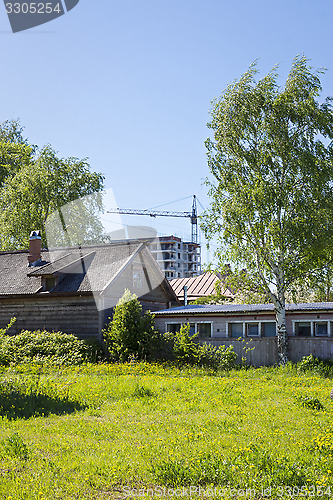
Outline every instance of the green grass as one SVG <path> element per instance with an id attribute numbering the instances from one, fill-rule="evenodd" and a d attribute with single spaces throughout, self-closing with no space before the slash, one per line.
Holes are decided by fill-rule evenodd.
<path id="1" fill-rule="evenodd" d="M 329 498 L 329 491 L 333 496 L 333 404 L 329 398 L 332 381 L 314 374 L 297 372 L 295 367 L 250 369 L 217 374 L 194 368 L 180 369 L 141 363 L 118 365 L 91 365 L 61 369 L 36 367 L 27 365 L 2 369 L 0 399 L 0 499 L 45 500 L 133 498 L 146 488 L 184 488 L 183 493 L 190 493 L 185 489 L 192 486 L 193 498 L 199 498 L 193 487 L 202 487 L 209 496 L 217 487 L 215 498 L 296 498 Z M 161 497 L 164 490 L 159 489 L 155 495 Z M 242 496 L 241 489 L 249 491 Z"/>

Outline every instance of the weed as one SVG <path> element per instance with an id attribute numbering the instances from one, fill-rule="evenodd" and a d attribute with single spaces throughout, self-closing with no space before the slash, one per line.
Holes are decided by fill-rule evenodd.
<path id="1" fill-rule="evenodd" d="M 301 396 L 297 398 L 298 401 L 302 407 L 314 410 L 320 411 L 325 409 L 323 405 L 318 398 L 317 398 L 310 396 Z"/>
<path id="2" fill-rule="evenodd" d="M 139 398 L 145 397 L 149 397 L 153 396 L 153 392 L 150 389 L 143 386 L 139 384 L 136 384 L 133 394 L 134 397 Z"/>
<path id="3" fill-rule="evenodd" d="M 14 458 L 18 458 L 22 460 L 27 460 L 29 455 L 29 450 L 27 445 L 17 433 L 15 433 L 3 440 L 1 443 L 5 453 L 9 456 Z"/>

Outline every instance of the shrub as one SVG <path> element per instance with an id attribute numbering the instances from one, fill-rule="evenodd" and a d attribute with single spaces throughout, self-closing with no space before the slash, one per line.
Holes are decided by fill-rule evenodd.
<path id="1" fill-rule="evenodd" d="M 0 365 L 17 364 L 31 361 L 43 364 L 46 363 L 60 365 L 69 365 L 95 361 L 97 357 L 102 355 L 100 348 L 88 342 L 79 339 L 73 335 L 65 334 L 60 332 L 39 331 L 23 331 L 19 334 L 14 336 L 1 335 L 0 340 Z"/>
<path id="2" fill-rule="evenodd" d="M 237 355 L 234 351 L 233 346 L 227 347 L 223 345 L 218 348 L 206 343 L 202 345 L 195 341 L 197 334 L 192 336 L 190 334 L 190 325 L 183 324 L 179 332 L 174 333 L 174 338 L 173 349 L 174 359 L 178 364 L 183 365 L 189 364 L 194 365 L 208 366 L 215 369 L 228 370 L 232 369 L 235 365 Z"/>
<path id="3" fill-rule="evenodd" d="M 307 371 L 311 371 L 325 377 L 333 377 L 333 360 L 327 359 L 321 359 L 316 357 L 311 354 L 311 355 L 303 357 L 301 361 L 297 364 L 297 369 L 303 372 Z"/>
<path id="4" fill-rule="evenodd" d="M 131 295 L 130 290 L 125 290 L 123 297 L 118 302 L 114 310 L 113 318 L 103 332 L 106 343 L 112 360 L 117 361 L 125 362 L 131 359 L 148 360 L 153 360 L 157 355 L 159 341 L 162 342 L 162 337 L 156 329 L 154 323 L 154 317 L 149 311 L 143 314 L 141 305 L 136 295 Z"/>
<path id="5" fill-rule="evenodd" d="M 299 403 L 300 403 L 302 407 L 311 409 L 319 411 L 324 409 L 324 407 L 322 403 L 321 403 L 319 399 L 311 396 L 304 396 L 299 398 Z"/>

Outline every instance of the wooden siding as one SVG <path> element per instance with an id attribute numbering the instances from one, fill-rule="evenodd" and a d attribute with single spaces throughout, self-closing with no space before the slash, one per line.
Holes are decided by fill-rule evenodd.
<path id="1" fill-rule="evenodd" d="M 206 342 L 217 347 L 224 345 L 228 348 L 231 344 L 238 356 L 237 363 L 240 363 L 243 357 L 246 359 L 247 364 L 254 366 L 267 366 L 272 365 L 278 362 L 277 339 L 275 338 L 245 338 L 240 341 L 236 339 L 227 338 L 225 339 L 216 341 L 214 338 Z"/>
<path id="2" fill-rule="evenodd" d="M 289 337 L 289 345 L 290 361 L 297 362 L 301 360 L 303 356 L 307 356 L 311 354 L 317 357 L 324 359 L 333 359 L 333 338 L 327 338 L 312 337 L 307 338 Z"/>
<path id="3" fill-rule="evenodd" d="M 275 320 L 275 313 L 265 312 L 267 313 L 236 314 L 186 315 L 168 315 L 166 312 L 163 317 L 157 316 L 155 320 L 155 324 L 162 332 L 166 331 L 166 323 L 189 323 L 212 322 L 212 337 L 199 340 L 216 346 L 225 345 L 233 345 L 235 351 L 238 355 L 239 362 L 244 355 L 249 364 L 256 366 L 272 365 L 278 362 L 277 337 L 248 337 L 246 336 L 239 340 L 227 336 L 227 327 L 228 323 L 237 322 L 265 322 Z M 289 357 L 291 361 L 296 362 L 300 361 L 303 356 L 313 355 L 324 359 L 333 359 L 333 313 L 323 312 L 292 311 L 287 313 L 286 318 L 286 323 L 289 340 Z M 331 321 L 331 336 L 323 337 L 296 337 L 294 334 L 293 323 L 296 321 Z M 246 353 L 247 348 L 251 349 Z"/>
<path id="4" fill-rule="evenodd" d="M 62 297 L 38 296 L 23 298 L 1 299 L 0 304 L 0 327 L 6 326 L 12 317 L 17 317 L 16 321 L 10 331 L 11 334 L 16 334 L 25 329 L 31 330 L 44 329 L 52 331 L 61 331 L 65 333 L 75 334 L 81 338 L 98 337 L 98 312 L 92 296 Z"/>

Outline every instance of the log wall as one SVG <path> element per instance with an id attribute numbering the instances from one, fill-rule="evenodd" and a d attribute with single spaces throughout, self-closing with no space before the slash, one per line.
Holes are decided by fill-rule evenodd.
<path id="1" fill-rule="evenodd" d="M 35 297 L 4 299 L 0 299 L 0 328 L 5 327 L 13 316 L 17 318 L 9 333 L 16 334 L 25 329 L 31 330 L 44 329 L 51 331 L 61 331 L 64 333 L 74 334 L 81 338 L 98 337 L 99 330 L 98 313 L 94 299 L 90 296 L 67 297 L 33 296 Z"/>

